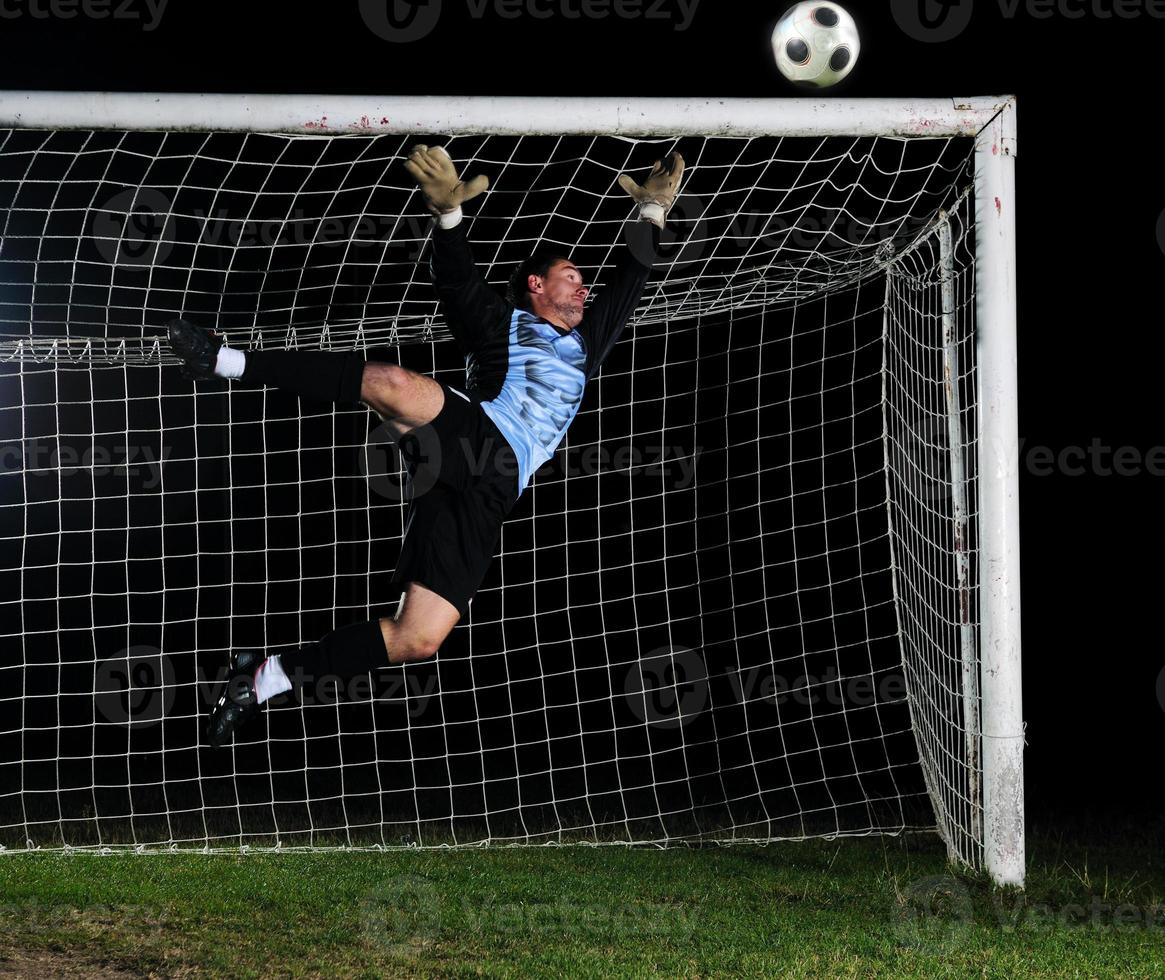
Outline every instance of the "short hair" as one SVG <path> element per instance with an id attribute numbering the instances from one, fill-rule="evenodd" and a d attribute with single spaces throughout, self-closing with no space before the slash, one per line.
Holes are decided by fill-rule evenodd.
<path id="1" fill-rule="evenodd" d="M 538 251 L 525 260 L 515 269 L 510 278 L 506 298 L 509 303 L 518 308 L 529 310 L 530 296 L 528 288 L 528 280 L 531 275 L 545 277 L 553 266 L 559 262 L 570 261 L 569 257 L 553 251 Z"/>

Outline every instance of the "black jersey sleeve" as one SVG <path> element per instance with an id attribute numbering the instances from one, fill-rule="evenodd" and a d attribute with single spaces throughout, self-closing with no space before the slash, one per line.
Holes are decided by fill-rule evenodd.
<path id="1" fill-rule="evenodd" d="M 612 350 L 641 297 L 660 243 L 660 230 L 653 224 L 644 220 L 628 225 L 629 242 L 617 260 L 613 279 L 604 285 L 577 328 L 584 341 L 586 353 L 586 376 L 588 381 L 593 378 Z"/>
<path id="2" fill-rule="evenodd" d="M 431 274 L 447 324 L 462 353 L 468 355 L 475 353 L 509 323 L 514 308 L 488 285 L 477 268 L 465 234 L 463 221 L 448 229 L 434 227 L 432 239 Z"/>

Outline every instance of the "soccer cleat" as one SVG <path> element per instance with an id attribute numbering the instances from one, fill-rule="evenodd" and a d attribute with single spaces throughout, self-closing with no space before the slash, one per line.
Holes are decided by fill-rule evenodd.
<path id="1" fill-rule="evenodd" d="M 223 338 L 213 331 L 199 326 L 181 318 L 176 318 L 168 323 L 167 328 L 171 349 L 183 362 L 180 369 L 182 376 L 188 379 L 196 380 L 214 377 L 214 371 L 219 350 L 224 344 Z"/>
<path id="2" fill-rule="evenodd" d="M 225 689 L 211 712 L 207 732 L 208 741 L 215 748 L 222 747 L 230 742 L 241 727 L 259 712 L 260 706 L 255 690 L 254 676 L 266 658 L 263 654 L 257 651 L 246 650 L 232 654 Z"/>

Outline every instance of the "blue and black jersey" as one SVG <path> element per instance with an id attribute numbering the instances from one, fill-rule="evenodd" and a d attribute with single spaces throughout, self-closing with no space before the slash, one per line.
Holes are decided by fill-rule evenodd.
<path id="1" fill-rule="evenodd" d="M 534 472 L 553 456 L 581 405 L 586 382 L 593 378 L 611 351 L 639 301 L 651 269 L 636 257 L 653 254 L 651 247 L 624 249 L 617 263 L 614 279 L 598 294 L 575 330 L 564 330 L 526 310 L 516 309 L 490 288 L 476 268 L 462 222 L 450 229 L 434 228 L 431 272 L 449 328 L 466 360 L 466 390 L 475 394 L 486 412 L 516 452 L 519 468 L 518 494 L 524 492 Z M 647 236 L 655 234 L 654 226 L 643 222 L 633 232 Z"/>

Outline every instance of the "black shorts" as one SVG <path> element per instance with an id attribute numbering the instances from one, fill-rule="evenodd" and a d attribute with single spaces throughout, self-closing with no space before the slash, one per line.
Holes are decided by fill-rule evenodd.
<path id="1" fill-rule="evenodd" d="M 503 522 L 518 499 L 518 466 L 515 452 L 497 427 L 480 406 L 480 399 L 440 382 L 445 393 L 444 405 L 433 421 L 406 434 L 397 444 L 409 476 L 404 492 L 408 510 L 400 557 L 391 581 L 400 585 L 415 581 L 454 604 L 463 619 L 494 558 Z"/>

